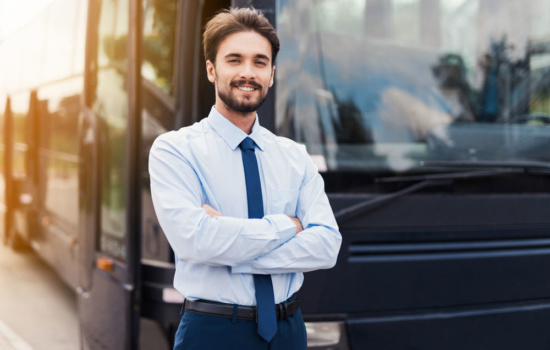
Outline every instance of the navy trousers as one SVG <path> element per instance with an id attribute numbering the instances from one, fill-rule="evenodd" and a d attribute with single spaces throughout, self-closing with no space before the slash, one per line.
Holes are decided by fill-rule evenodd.
<path id="1" fill-rule="evenodd" d="M 305 326 L 300 309 L 295 314 L 277 322 L 277 332 L 273 339 L 268 343 L 257 334 L 257 323 L 253 320 L 247 320 L 207 315 L 191 312 L 184 312 L 175 337 L 174 350 L 266 350 L 307 350 L 307 339 Z"/>

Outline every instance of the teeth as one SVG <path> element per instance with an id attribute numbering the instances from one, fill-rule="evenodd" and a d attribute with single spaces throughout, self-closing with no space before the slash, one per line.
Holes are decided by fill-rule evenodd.
<path id="1" fill-rule="evenodd" d="M 241 87 L 243 86 L 239 87 L 240 90 L 248 92 L 254 91 L 254 88 L 248 87 Z"/>

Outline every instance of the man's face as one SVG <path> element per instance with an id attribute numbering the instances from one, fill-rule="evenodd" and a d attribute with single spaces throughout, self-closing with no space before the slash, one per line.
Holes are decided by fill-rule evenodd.
<path id="1" fill-rule="evenodd" d="M 268 40 L 256 32 L 249 31 L 232 34 L 222 41 L 218 49 L 215 66 L 212 62 L 207 61 L 207 69 L 208 79 L 215 84 L 218 104 L 218 98 L 228 109 L 241 114 L 247 114 L 257 111 L 264 101 L 269 88 L 273 83 L 273 74 L 275 69 L 271 61 L 271 46 Z"/>

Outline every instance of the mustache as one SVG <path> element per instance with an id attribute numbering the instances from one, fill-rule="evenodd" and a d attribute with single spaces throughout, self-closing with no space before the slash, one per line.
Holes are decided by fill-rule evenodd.
<path id="1" fill-rule="evenodd" d="M 255 88 L 260 89 L 263 87 L 258 83 L 254 81 L 251 81 L 247 82 L 247 81 L 243 79 L 244 80 L 236 80 L 232 81 L 230 85 L 237 88 L 244 85 L 249 85 Z"/>

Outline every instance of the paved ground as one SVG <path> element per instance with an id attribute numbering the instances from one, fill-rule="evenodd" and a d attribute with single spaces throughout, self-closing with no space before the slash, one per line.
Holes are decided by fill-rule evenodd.
<path id="1" fill-rule="evenodd" d="M 0 320 L 0 349 L 5 350 L 32 350 L 32 348 L 8 326 Z"/>
<path id="2" fill-rule="evenodd" d="M 20 253 L 15 253 L 0 243 L 0 350 L 31 350 L 74 350 L 79 348 L 79 341 L 78 318 L 75 293 L 62 283 L 54 272 L 31 251 Z"/>

